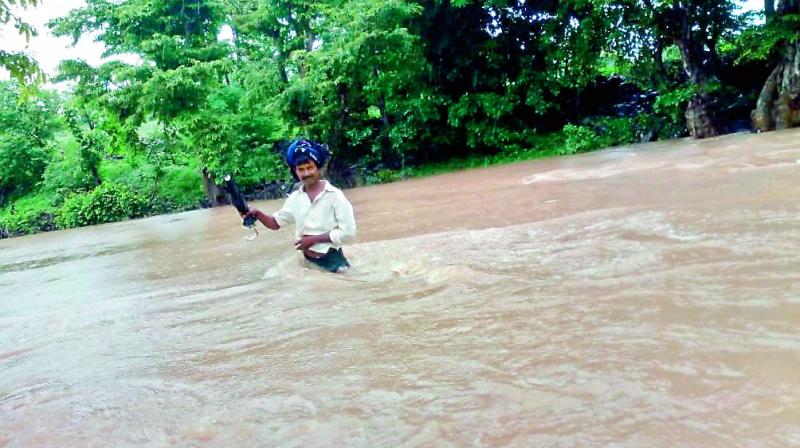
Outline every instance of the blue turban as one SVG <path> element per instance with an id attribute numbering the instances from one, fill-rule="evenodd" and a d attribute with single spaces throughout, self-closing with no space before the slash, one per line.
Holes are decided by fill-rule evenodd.
<path id="1" fill-rule="evenodd" d="M 294 176 L 295 167 L 299 164 L 308 161 L 315 163 L 318 168 L 322 168 L 330 157 L 331 153 L 327 146 L 313 141 L 301 138 L 293 141 L 287 148 L 285 156 L 286 162 L 289 166 Z"/>

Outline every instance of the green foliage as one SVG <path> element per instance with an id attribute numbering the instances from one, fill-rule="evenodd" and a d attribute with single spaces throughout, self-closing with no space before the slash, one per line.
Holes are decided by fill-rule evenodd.
<path id="1" fill-rule="evenodd" d="M 643 117 L 631 118 L 597 117 L 586 121 L 584 125 L 567 124 L 560 133 L 563 137 L 563 144 L 557 146 L 556 154 L 563 155 L 580 153 L 608 147 L 631 144 L 639 141 L 641 125 L 645 123 Z"/>
<path id="2" fill-rule="evenodd" d="M 403 126 L 411 121 L 421 124 L 435 116 L 424 102 L 428 99 L 436 101 L 433 95 L 425 95 L 423 80 L 428 66 L 420 50 L 420 38 L 407 27 L 421 14 L 421 6 L 401 0 L 351 0 L 338 4 L 329 4 L 320 8 L 326 17 L 315 30 L 324 45 L 310 52 L 308 46 L 294 51 L 288 62 L 295 65 L 298 76 L 290 77 L 283 98 L 283 109 L 303 134 L 329 142 L 341 158 L 352 163 L 363 157 L 395 163 L 417 148 L 425 128 L 421 126 Z"/>
<path id="3" fill-rule="evenodd" d="M 101 166 L 100 171 L 105 184 L 121 185 L 132 191 L 140 192 L 142 196 L 146 196 L 153 211 L 164 212 L 180 211 L 195 208 L 201 203 L 204 194 L 200 180 L 200 171 L 196 161 L 190 161 L 188 166 L 178 165 L 155 166 L 151 164 L 142 156 L 125 159 L 105 161 Z"/>
<path id="4" fill-rule="evenodd" d="M 771 62 L 778 58 L 781 51 L 786 43 L 795 43 L 798 37 L 797 32 L 800 27 L 800 14 L 786 13 L 772 18 L 769 22 L 756 24 L 748 27 L 743 27 L 743 31 L 733 36 L 723 44 L 722 50 L 733 55 L 736 64 L 743 64 L 751 62 L 760 63 Z M 762 14 L 745 16 L 744 20 L 760 19 Z"/>
<path id="5" fill-rule="evenodd" d="M 58 99 L 54 94 L 41 93 L 35 97 L 22 98 L 17 82 L 0 82 L 0 146 L 0 182 L 0 207 L 8 195 L 20 195 L 32 190 L 40 182 L 50 157 L 50 142 L 58 125 L 57 115 Z"/>
<path id="6" fill-rule="evenodd" d="M 72 137 L 62 136 L 56 140 L 51 158 L 43 174 L 41 186 L 42 190 L 55 196 L 57 204 L 61 202 L 73 191 L 89 189 L 96 185 L 92 176 L 86 169 L 80 156 L 80 150 L 76 141 Z"/>
<path id="7" fill-rule="evenodd" d="M 237 174 L 244 170 L 252 170 L 260 153 L 264 152 L 269 142 L 274 141 L 281 126 L 280 122 L 269 114 L 260 115 L 242 107 L 243 90 L 235 86 L 222 86 L 214 91 L 209 97 L 205 106 L 196 113 L 184 117 L 176 122 L 180 133 L 186 146 L 193 149 L 194 155 L 198 157 L 202 166 L 209 172 L 216 175 L 223 175 L 229 173 Z"/>
<path id="8" fill-rule="evenodd" d="M 14 79 L 23 85 L 29 84 L 38 85 L 46 79 L 45 75 L 31 55 L 21 52 L 13 52 L 6 49 L 0 48 L 0 68 L 6 69 Z M 0 26 L 4 26 L 9 23 L 12 23 L 17 32 L 25 37 L 26 42 L 30 42 L 31 38 L 37 35 L 36 30 L 29 24 L 24 21 L 13 12 L 11 8 L 16 7 L 26 8 L 38 6 L 40 0 L 5 0 L 0 2 Z M 26 94 L 31 92 L 24 91 Z"/>
<path id="9" fill-rule="evenodd" d="M 449 109 L 448 123 L 455 127 L 463 126 L 466 132 L 466 143 L 469 148 L 495 147 L 502 146 L 515 139 L 516 132 L 512 129 L 505 128 L 502 124 L 502 118 L 512 113 L 519 101 L 511 95 L 501 95 L 493 93 L 479 93 L 471 95 L 467 94 L 461 97 L 458 102 L 452 105 Z"/>
<path id="10" fill-rule="evenodd" d="M 56 221 L 60 227 L 67 228 L 112 222 L 145 216 L 150 205 L 148 198 L 139 192 L 123 185 L 117 184 L 105 183 L 89 192 L 73 194 L 66 199 L 59 211 Z"/>
<path id="11" fill-rule="evenodd" d="M 187 210 L 195 208 L 201 203 L 204 196 L 204 192 L 200 180 L 200 170 L 195 166 L 180 166 L 175 165 L 164 168 L 163 176 L 158 185 L 157 196 L 158 207 L 165 211 L 176 211 Z"/>
<path id="12" fill-rule="evenodd" d="M 565 143 L 560 152 L 562 154 L 573 154 L 599 148 L 600 145 L 598 137 L 593 130 L 587 127 L 568 124 L 563 128 L 563 133 L 565 137 Z"/>
<path id="13" fill-rule="evenodd" d="M 398 0 L 86 0 L 85 5 L 50 23 L 53 33 L 76 40 L 94 33 L 110 54 L 136 54 L 136 63 L 110 62 L 94 67 L 81 60 L 63 61 L 56 80 L 73 82 L 74 88 L 63 98 L 45 92 L 29 93 L 14 83 L 0 83 L 0 204 L 14 202 L 2 211 L 7 227 L 23 232 L 52 227 L 52 216 L 63 205 L 58 223 L 73 226 L 196 207 L 203 201 L 203 183 L 231 172 L 244 188 L 290 178 L 276 144 L 301 135 L 328 143 L 335 152 L 332 170 L 356 170 L 366 183 L 381 183 L 448 170 L 550 156 L 574 154 L 605 147 L 687 134 L 685 107 L 694 94 L 704 95 L 718 112 L 742 121 L 759 94 L 752 80 L 785 57 L 785 46 L 796 41 L 800 22 L 796 3 L 784 2 L 760 24 L 760 13 L 736 16 L 732 0 L 677 2 L 669 0 L 569 0 L 557 2 L 525 2 L 506 0 L 432 1 Z M 641 91 L 620 90 L 627 104 L 640 93 L 657 92 L 654 104 L 637 104 L 625 110 L 649 110 L 634 118 L 599 116 L 616 109 L 605 100 L 585 93 L 618 74 Z M 36 68 L 29 56 L 4 53 L 0 47 L 0 63 L 29 81 Z M 33 35 L 33 30 L 7 13 L 9 4 L 36 5 L 36 0 L 0 1 L 0 21 L 15 24 L 21 33 Z M 221 27 L 231 26 L 233 39 L 219 42 Z"/>
<path id="14" fill-rule="evenodd" d="M 387 169 L 383 169 L 367 174 L 365 177 L 364 182 L 368 185 L 375 184 L 388 183 L 398 181 L 408 176 L 411 172 L 407 171 Z"/>
<path id="15" fill-rule="evenodd" d="M 53 199 L 51 195 L 40 193 L 29 195 L 14 202 L 14 204 L 0 211 L 0 237 L 15 236 L 30 234 L 46 231 L 55 230 Z"/>
<path id="16" fill-rule="evenodd" d="M 666 138 L 671 138 L 681 134 L 685 126 L 685 117 L 684 115 L 686 106 L 695 94 L 697 90 L 696 86 L 688 85 L 679 86 L 670 91 L 659 94 L 656 98 L 653 108 L 655 116 L 660 118 L 660 132 L 666 132 L 669 136 Z"/>

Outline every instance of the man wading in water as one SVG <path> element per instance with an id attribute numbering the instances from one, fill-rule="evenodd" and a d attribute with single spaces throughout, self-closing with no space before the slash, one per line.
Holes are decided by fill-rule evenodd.
<path id="1" fill-rule="evenodd" d="M 302 187 L 292 192 L 280 210 L 271 216 L 266 214 L 255 208 L 250 208 L 247 214 L 256 218 L 267 228 L 277 230 L 291 223 L 295 224 L 296 249 L 302 251 L 305 259 L 314 265 L 331 272 L 343 272 L 351 266 L 343 254 L 342 245 L 353 240 L 357 231 L 352 206 L 341 191 L 322 178 L 321 172 L 330 154 L 326 146 L 304 139 L 299 139 L 292 142 L 286 152 L 286 161 L 295 179 L 303 182 Z"/>

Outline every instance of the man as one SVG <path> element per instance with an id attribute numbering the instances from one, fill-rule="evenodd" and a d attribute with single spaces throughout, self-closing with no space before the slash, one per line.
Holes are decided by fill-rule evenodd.
<path id="1" fill-rule="evenodd" d="M 354 240 L 356 228 L 352 206 L 341 191 L 322 178 L 322 170 L 330 154 L 326 146 L 304 139 L 299 139 L 292 142 L 286 152 L 286 161 L 295 179 L 302 182 L 302 187 L 291 193 L 281 209 L 271 216 L 251 207 L 247 214 L 255 217 L 267 228 L 277 230 L 291 223 L 295 224 L 295 246 L 310 263 L 330 272 L 342 272 L 351 267 L 342 250 L 342 245 Z"/>

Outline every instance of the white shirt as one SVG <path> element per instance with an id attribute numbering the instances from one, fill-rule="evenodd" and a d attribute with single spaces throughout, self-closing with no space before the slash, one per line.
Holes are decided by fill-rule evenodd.
<path id="1" fill-rule="evenodd" d="M 283 206 L 273 217 L 281 228 L 291 223 L 295 223 L 295 236 L 297 240 L 304 235 L 316 235 L 329 233 L 331 243 L 318 243 L 309 248 L 315 252 L 326 253 L 330 247 L 337 249 L 355 238 L 356 228 L 352 205 L 346 198 L 341 190 L 324 180 L 325 186 L 312 203 L 305 190 L 304 186 L 290 194 Z"/>

